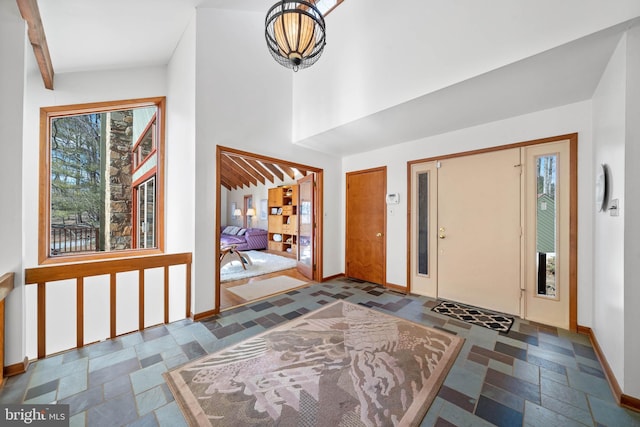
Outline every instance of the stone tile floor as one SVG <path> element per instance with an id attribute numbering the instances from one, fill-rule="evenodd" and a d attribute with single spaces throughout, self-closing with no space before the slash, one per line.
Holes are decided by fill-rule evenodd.
<path id="1" fill-rule="evenodd" d="M 71 426 L 185 426 L 185 422 L 161 374 L 188 361 L 218 350 L 339 298 L 364 305 L 414 321 L 454 333 L 467 340 L 439 393 L 422 422 L 421 426 L 592 426 L 597 427 L 640 426 L 640 414 L 620 408 L 615 402 L 596 356 L 586 336 L 517 319 L 509 334 L 501 334 L 482 327 L 467 324 L 430 311 L 436 302 L 428 298 L 401 294 L 375 285 L 344 279 L 321 283 L 227 311 L 201 322 L 185 320 L 152 328 L 49 357 L 31 364 L 26 373 L 8 379 L 4 388 L 0 389 L 0 403 L 69 403 L 71 413 Z"/>

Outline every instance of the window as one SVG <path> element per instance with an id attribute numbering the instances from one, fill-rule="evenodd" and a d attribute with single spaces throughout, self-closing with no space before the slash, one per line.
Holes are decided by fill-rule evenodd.
<path id="1" fill-rule="evenodd" d="M 557 285 L 556 281 L 557 229 L 557 219 L 558 213 L 556 207 L 557 181 L 557 173 L 556 169 L 557 159 L 557 154 L 550 154 L 536 157 L 537 204 L 536 213 L 536 243 L 538 274 L 537 295 L 555 297 Z"/>
<path id="2" fill-rule="evenodd" d="M 164 98 L 150 98 L 137 100 L 41 108 L 41 127 L 39 257 L 40 263 L 107 257 L 124 256 L 142 250 L 158 253 L 163 251 L 163 176 L 164 152 L 163 148 Z"/>
<path id="3" fill-rule="evenodd" d="M 418 228 L 417 241 L 417 251 L 416 255 L 418 258 L 416 264 L 418 268 L 418 274 L 425 275 L 429 275 L 429 267 L 428 263 L 429 259 L 429 224 L 430 220 L 429 211 L 429 184 L 429 172 L 422 172 L 417 175 L 418 194 L 417 205 L 418 212 L 417 213 Z"/>
<path id="4" fill-rule="evenodd" d="M 325 16 L 341 3 L 342 3 L 343 0 L 316 0 L 315 3 L 316 6 L 324 16 Z"/>

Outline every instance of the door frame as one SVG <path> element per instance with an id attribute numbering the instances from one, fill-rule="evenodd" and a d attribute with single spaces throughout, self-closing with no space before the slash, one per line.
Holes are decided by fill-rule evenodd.
<path id="1" fill-rule="evenodd" d="M 214 309 L 209 314 L 216 314 L 220 312 L 220 253 L 221 215 L 222 209 L 221 198 L 222 178 L 221 180 L 222 158 L 223 154 L 232 154 L 248 159 L 284 165 L 293 168 L 298 168 L 312 172 L 316 175 L 315 178 L 316 184 L 314 188 L 315 196 L 315 210 L 316 226 L 314 230 L 316 244 L 315 259 L 316 268 L 313 272 L 313 280 L 319 282 L 323 282 L 323 217 L 320 213 L 324 212 L 323 207 L 323 169 L 316 167 L 249 152 L 219 145 L 216 145 L 216 193 L 215 198 L 216 202 L 215 227 L 215 272 L 214 276 L 215 290 L 214 294 L 215 298 Z"/>
<path id="2" fill-rule="evenodd" d="M 383 200 L 387 190 L 387 166 L 382 166 L 380 167 L 372 168 L 348 172 L 345 175 L 345 227 L 344 246 L 345 250 L 344 255 L 344 259 L 345 273 L 348 274 L 347 268 L 348 262 L 348 246 L 347 225 L 349 221 L 348 215 L 349 213 L 349 201 L 348 180 L 349 176 L 373 172 L 384 172 L 383 196 Z M 382 235 L 383 243 L 382 254 L 382 286 L 387 288 L 391 287 L 387 282 L 386 268 L 387 260 L 387 218 L 386 201 L 383 216 L 383 230 Z"/>
<path id="3" fill-rule="evenodd" d="M 300 262 L 300 253 L 301 249 L 300 236 L 302 217 L 301 211 L 302 205 L 300 201 L 302 192 L 300 189 L 301 185 L 301 181 L 306 184 L 306 181 L 310 181 L 312 192 L 311 199 L 312 199 L 311 222 L 311 226 L 313 231 L 317 220 L 316 217 L 316 199 L 317 195 L 315 190 L 316 186 L 316 176 L 308 175 L 297 180 L 297 205 L 298 209 L 297 216 L 297 224 L 296 226 L 298 239 L 296 243 L 297 248 L 296 251 L 297 270 L 304 276 L 314 278 L 314 262 L 316 259 L 316 254 L 317 250 L 316 241 L 317 237 L 316 233 L 312 231 L 311 242 L 312 258 L 312 264 L 309 266 Z"/>
<path id="4" fill-rule="evenodd" d="M 414 164 L 447 159 L 509 149 L 560 141 L 569 140 L 570 153 L 569 166 L 570 181 L 569 186 L 570 190 L 569 207 L 569 259 L 568 263 L 569 269 L 569 326 L 571 331 L 576 332 L 578 328 L 577 317 L 577 265 L 578 231 L 578 137 L 577 133 L 568 134 L 487 148 L 455 153 L 408 161 L 407 166 L 407 202 L 406 223 L 407 227 L 406 236 L 407 245 L 406 249 L 407 267 L 406 274 L 407 292 L 410 293 L 412 282 L 411 278 L 412 264 L 411 241 L 410 237 L 412 230 L 412 220 L 411 204 L 413 192 L 411 166 Z"/>

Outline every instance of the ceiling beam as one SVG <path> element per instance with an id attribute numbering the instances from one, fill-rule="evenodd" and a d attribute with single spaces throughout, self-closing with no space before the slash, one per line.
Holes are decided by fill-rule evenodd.
<path id="1" fill-rule="evenodd" d="M 252 166 L 255 170 L 261 174 L 268 180 L 272 183 L 276 182 L 275 181 L 272 173 L 264 167 L 261 163 L 256 160 L 247 158 L 243 159 Z"/>
<path id="2" fill-rule="evenodd" d="M 281 180 L 279 181 L 284 181 L 284 176 L 281 170 L 277 168 L 274 164 L 262 161 L 263 165 L 268 169 L 277 177 Z"/>
<path id="3" fill-rule="evenodd" d="M 252 185 L 257 185 L 257 179 L 255 178 L 243 169 L 228 156 L 224 155 L 222 159 L 223 166 L 227 168 L 227 172 L 228 171 L 232 172 L 232 176 L 236 176 L 240 181 L 240 182 L 248 187 Z"/>
<path id="4" fill-rule="evenodd" d="M 293 169 L 288 166 L 280 164 L 281 165 L 277 165 L 292 179 L 295 179 L 295 173 Z"/>
<path id="5" fill-rule="evenodd" d="M 265 178 L 248 164 L 243 158 L 239 157 L 232 157 L 232 160 L 248 174 L 258 180 L 263 185 L 265 185 Z"/>
<path id="6" fill-rule="evenodd" d="M 28 37 L 33 49 L 34 53 L 44 84 L 45 88 L 53 90 L 54 86 L 54 72 L 46 38 L 37 2 L 37 0 L 16 0 L 22 17 L 26 21 L 28 28 Z"/>
<path id="7" fill-rule="evenodd" d="M 231 165 L 229 165 L 229 159 L 223 156 L 221 158 L 221 177 L 222 181 L 226 182 L 233 189 L 242 189 L 243 185 L 247 185 L 242 177 L 232 169 Z"/>
<path id="8" fill-rule="evenodd" d="M 227 183 L 231 188 L 232 190 L 241 189 L 242 189 L 245 184 L 243 180 L 232 171 L 228 170 L 226 175 L 223 179 L 223 181 Z"/>

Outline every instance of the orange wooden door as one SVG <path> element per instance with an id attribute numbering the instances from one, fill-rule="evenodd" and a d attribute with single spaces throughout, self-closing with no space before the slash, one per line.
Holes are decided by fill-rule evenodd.
<path id="1" fill-rule="evenodd" d="M 345 246 L 346 276 L 382 285 L 386 284 L 386 240 L 385 236 L 386 224 L 386 206 L 385 202 L 386 182 L 386 168 L 378 168 L 361 171 L 346 173 L 346 242 Z"/>
<path id="2" fill-rule="evenodd" d="M 297 200 L 297 210 L 298 230 L 296 251 L 297 263 L 297 270 L 306 277 L 312 280 L 314 279 L 315 253 L 315 199 L 314 182 L 315 174 L 310 174 L 298 181 L 297 192 L 295 186 L 293 194 L 294 200 Z"/>

